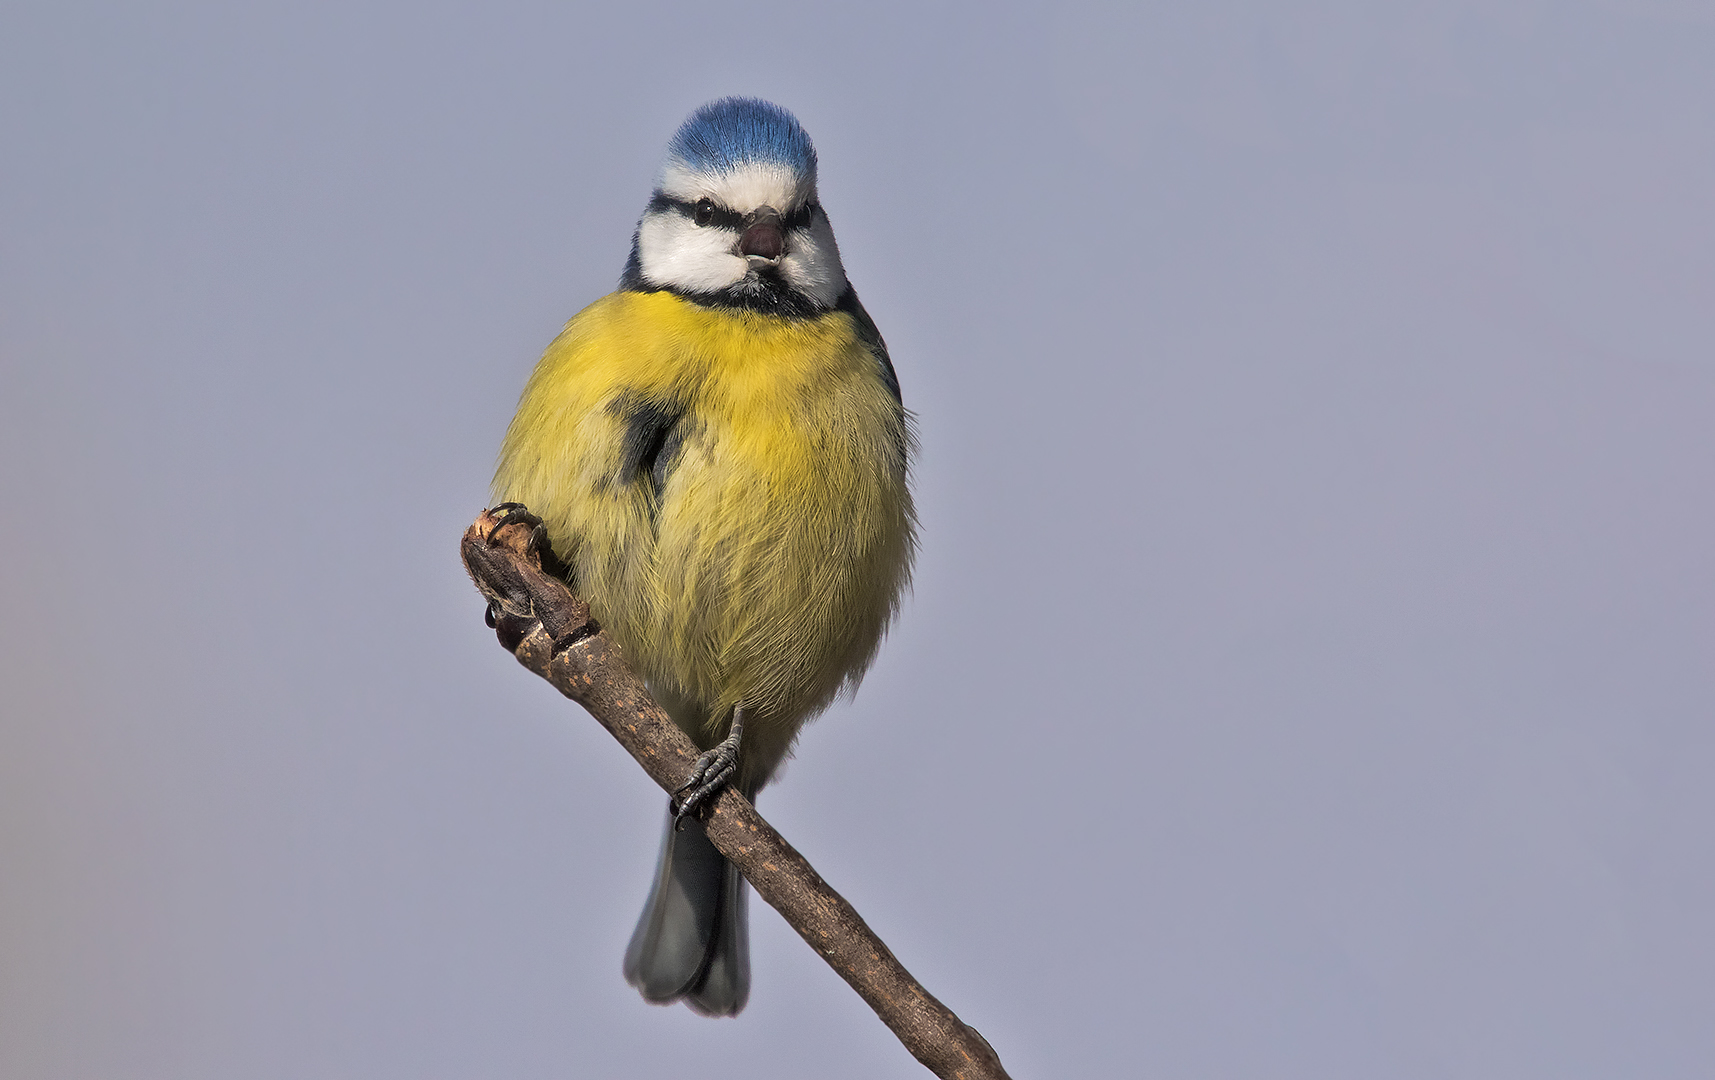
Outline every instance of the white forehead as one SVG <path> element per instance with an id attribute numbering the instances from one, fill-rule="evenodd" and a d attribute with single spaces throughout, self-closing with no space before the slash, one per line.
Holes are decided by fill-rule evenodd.
<path id="1" fill-rule="evenodd" d="M 743 213 L 768 205 L 782 211 L 794 208 L 815 195 L 815 176 L 775 161 L 746 161 L 721 170 L 696 169 L 682 159 L 670 159 L 664 164 L 658 185 L 659 190 L 670 197 L 691 202 L 708 197 L 723 207 Z"/>

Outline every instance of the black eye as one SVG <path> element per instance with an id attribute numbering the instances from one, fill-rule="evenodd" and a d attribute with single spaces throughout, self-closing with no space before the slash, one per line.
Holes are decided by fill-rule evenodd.
<path id="1" fill-rule="evenodd" d="M 700 200 L 695 204 L 693 218 L 696 225 L 701 226 L 707 226 L 714 218 L 716 211 L 716 207 L 712 200 L 705 198 Z"/>
<path id="2" fill-rule="evenodd" d="M 788 228 L 801 228 L 809 226 L 813 221 L 817 206 L 816 202 L 808 202 L 795 209 L 788 217 L 785 222 Z"/>

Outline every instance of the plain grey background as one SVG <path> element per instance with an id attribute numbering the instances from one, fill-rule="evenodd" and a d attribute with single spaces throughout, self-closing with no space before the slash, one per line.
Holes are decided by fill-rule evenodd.
<path id="1" fill-rule="evenodd" d="M 1715 1066 L 1715 511 L 1715 6 L 1694 0 L 1411 4 L 1130 4 L 1109 9 L 927 4 L 9 4 L 0 21 L 0 1065 L 6 1078 L 912 1077 L 924 1074 L 862 1004 L 765 906 L 754 906 L 755 995 L 736 1023 L 642 1005 L 618 967 L 651 871 L 664 799 L 601 730 L 497 649 L 455 557 L 527 371 L 566 318 L 614 286 L 664 141 L 692 107 L 728 92 L 764 95 L 798 112 L 822 151 L 823 189 L 853 279 L 888 340 L 921 431 L 922 548 L 914 596 L 857 701 L 822 718 L 762 808 L 1020 1078 L 1706 1077 Z"/>

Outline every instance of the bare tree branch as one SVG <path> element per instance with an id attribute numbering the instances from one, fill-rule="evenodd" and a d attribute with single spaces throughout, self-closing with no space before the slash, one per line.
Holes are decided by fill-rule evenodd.
<path id="1" fill-rule="evenodd" d="M 498 518 L 486 511 L 464 534 L 460 553 L 473 580 L 490 604 L 491 620 L 502 643 L 525 666 L 585 708 L 634 756 L 655 782 L 671 793 L 688 774 L 700 751 L 654 701 L 617 646 L 589 617 L 587 606 L 559 580 L 544 572 L 529 548 L 530 527 L 518 522 L 495 530 Z M 919 1061 L 944 1080 L 1007 1080 L 1007 1074 L 989 1043 L 920 985 L 851 907 L 738 791 L 727 788 L 705 810 L 706 833 L 717 849 L 738 867 L 759 893 L 859 994 Z"/>

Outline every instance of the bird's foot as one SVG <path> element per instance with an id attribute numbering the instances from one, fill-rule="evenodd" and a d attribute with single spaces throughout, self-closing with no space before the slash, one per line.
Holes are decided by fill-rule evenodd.
<path id="1" fill-rule="evenodd" d="M 742 734 L 742 706 L 735 709 L 730 734 L 713 748 L 699 757 L 685 781 L 674 792 L 675 799 L 674 820 L 676 825 L 684 818 L 695 813 L 719 794 L 731 781 L 737 770 Z"/>

